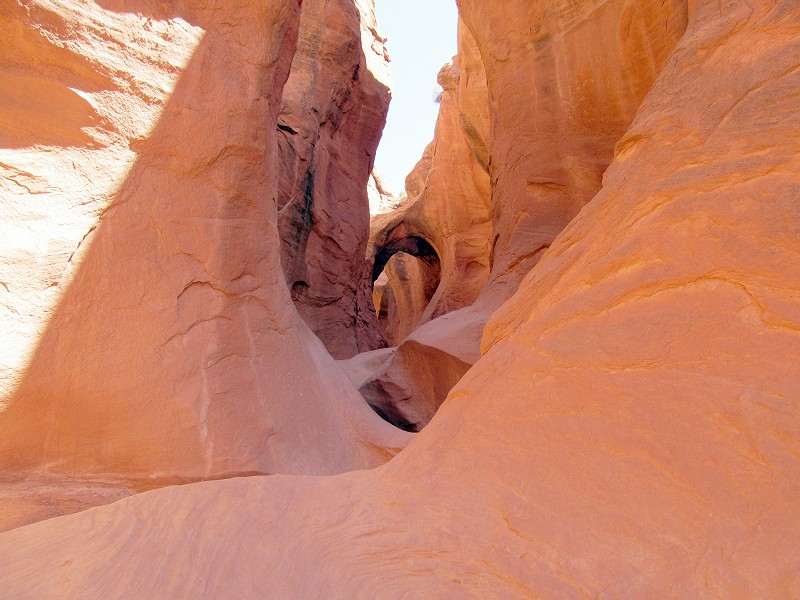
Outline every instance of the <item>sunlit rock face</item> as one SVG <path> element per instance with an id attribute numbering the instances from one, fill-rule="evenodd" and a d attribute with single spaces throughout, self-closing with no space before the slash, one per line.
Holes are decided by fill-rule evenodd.
<path id="1" fill-rule="evenodd" d="M 614 144 L 598 192 L 540 256 L 513 296 L 488 320 L 480 358 L 451 392 L 430 423 L 402 453 L 380 468 L 325 477 L 248 477 L 159 489 L 77 514 L 32 524 L 0 535 L 0 589 L 11 598 L 177 597 L 296 598 L 794 598 L 800 596 L 800 460 L 800 209 L 800 110 L 800 8 L 795 1 L 698 0 L 691 2 L 687 30 L 655 72 L 653 82 Z M 545 26 L 551 8 L 569 33 L 602 19 L 614 1 L 582 4 L 550 0 L 533 3 L 543 17 L 526 24 L 520 11 L 516 26 L 534 34 L 529 51 L 559 37 Z M 361 355 L 349 374 L 355 386 L 399 350 L 388 348 Z M 507 177 L 536 181 L 538 164 L 521 159 Z M 462 320 L 477 303 L 435 319 L 416 331 Z M 601 32 L 589 25 L 576 47 L 605 48 Z M 533 71 L 530 56 L 509 51 L 505 58 L 522 74 Z M 585 79 L 581 70 L 560 72 L 558 81 L 564 90 Z M 493 23 L 492 10 L 503 17 L 506 3 L 484 4 L 480 23 Z M 663 7 L 659 1 L 632 5 L 642 17 Z M 497 244 L 495 268 L 516 243 Z M 494 290 L 513 287 L 513 279 L 496 276 Z M 597 52 L 598 68 L 615 60 L 613 53 Z M 295 365 L 304 380 L 315 378 L 305 364 Z M 535 88 L 519 88 L 519 95 L 535 99 Z M 466 22 L 472 0 L 460 0 Z M 490 172 L 495 166 L 495 141 L 490 147 Z M 490 109 L 501 100 L 490 90 Z M 282 306 L 292 308 L 284 288 Z"/>
<path id="2" fill-rule="evenodd" d="M 390 98 L 387 56 L 377 31 L 372 0 L 356 3 L 352 0 L 306 0 L 303 4 L 299 42 L 278 119 L 279 171 L 278 202 L 282 265 L 297 309 L 335 358 L 349 358 L 357 353 L 386 346 L 372 307 L 368 266 L 364 260 L 369 232 L 368 182 L 372 181 L 379 195 L 379 183 L 371 174 L 376 149 L 385 121 Z"/>
<path id="3" fill-rule="evenodd" d="M 275 201 L 277 174 L 275 123 L 297 36 L 300 5 L 296 0 L 243 3 L 88 1 L 7 2 L 2 15 L 3 46 L 0 57 L 1 170 L 0 351 L 0 465 L 4 478 L 85 478 L 132 481 L 141 486 L 252 473 L 331 473 L 381 464 L 402 441 L 370 410 L 296 313 L 281 272 Z"/>
<path id="4" fill-rule="evenodd" d="M 434 140 L 407 179 L 407 202 L 391 213 L 374 217 L 370 254 L 378 264 L 385 260 L 381 254 L 403 247 L 404 238 L 420 238 L 431 246 L 439 264 L 439 284 L 427 303 L 404 314 L 401 309 L 391 325 L 394 334 L 389 341 L 396 345 L 420 324 L 473 303 L 488 278 L 491 234 L 490 190 L 485 148 L 488 131 L 488 102 L 482 68 L 478 58 L 475 64 L 468 62 L 463 75 L 458 56 L 439 72 L 438 81 L 442 88 L 439 113 Z M 387 275 L 395 296 L 399 296 L 409 286 L 395 277 L 395 270 L 390 269 Z M 462 33 L 461 47 L 471 50 Z"/>
<path id="5" fill-rule="evenodd" d="M 490 170 L 492 182 L 493 240 L 492 293 L 508 297 L 561 231 L 600 189 L 603 173 L 611 162 L 615 143 L 626 131 L 655 78 L 687 26 L 687 0 L 646 1 L 626 0 L 593 0 L 577 3 L 567 0 L 536 1 L 514 0 L 490 5 L 479 0 L 459 0 L 462 19 L 477 42 L 485 70 L 491 102 Z"/>
<path id="6" fill-rule="evenodd" d="M 560 232 L 601 187 L 603 173 L 611 161 L 615 145 L 630 124 L 636 110 L 686 27 L 688 8 L 681 0 L 644 4 L 621 0 L 583 3 L 579 8 L 568 2 L 509 2 L 497 7 L 467 0 L 461 5 L 462 19 L 459 29 L 459 54 L 453 66 L 444 68 L 439 80 L 445 90 L 457 90 L 457 111 L 443 103 L 433 148 L 455 148 L 454 134 L 463 148 L 460 160 L 450 159 L 462 169 L 432 168 L 434 153 L 430 150 L 407 181 L 412 190 L 442 190 L 420 201 L 423 217 L 418 218 L 413 207 L 395 212 L 396 220 L 383 228 L 413 229 L 417 223 L 447 223 L 446 242 L 462 256 L 460 269 L 442 265 L 442 287 L 421 315 L 394 310 L 398 323 L 389 323 L 394 331 L 411 332 L 406 349 L 402 340 L 391 340 L 401 346 L 390 367 L 375 373 L 380 401 L 408 415 L 430 414 L 443 401 L 446 393 L 478 358 L 481 335 L 488 319 L 516 290 L 520 282 Z M 417 376 L 401 364 L 437 364 L 443 377 Z M 432 318 L 461 308 L 445 322 L 427 325 Z M 401 296 L 402 281 L 392 282 L 393 296 Z M 448 381 L 434 393 L 428 381 Z M 376 401 L 375 391 L 361 390 L 373 405 Z M 464 181 L 478 182 L 463 195 Z M 425 359 L 411 356 L 424 347 Z"/>
<path id="7" fill-rule="evenodd" d="M 368 184 L 368 189 L 369 209 L 370 215 L 375 215 L 393 210 L 398 206 L 400 199 L 395 197 L 387 187 L 381 176 L 373 168 Z"/>

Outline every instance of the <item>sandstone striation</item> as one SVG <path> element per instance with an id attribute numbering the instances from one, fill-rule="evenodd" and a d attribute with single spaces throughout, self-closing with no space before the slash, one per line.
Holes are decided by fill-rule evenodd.
<path id="1" fill-rule="evenodd" d="M 655 78 L 687 26 L 687 0 L 648 1 L 610 0 L 575 3 L 568 0 L 537 2 L 514 0 L 492 7 L 478 0 L 459 0 L 462 18 L 478 45 L 486 74 L 491 112 L 490 170 L 492 185 L 493 242 L 491 292 L 507 298 L 556 237 L 600 189 L 603 173 L 611 162 L 615 144 L 626 131 Z"/>
<path id="2" fill-rule="evenodd" d="M 372 0 L 306 0 L 303 4 L 298 47 L 284 91 L 278 122 L 279 171 L 278 200 L 282 266 L 295 304 L 301 315 L 335 358 L 347 358 L 385 345 L 372 307 L 368 266 L 364 263 L 369 227 L 368 182 L 372 181 L 377 192 L 379 184 L 371 172 L 390 99 L 387 55 L 377 31 Z"/>

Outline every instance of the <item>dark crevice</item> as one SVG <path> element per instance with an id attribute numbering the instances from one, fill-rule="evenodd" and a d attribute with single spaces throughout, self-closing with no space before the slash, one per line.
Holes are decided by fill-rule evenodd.
<path id="1" fill-rule="evenodd" d="M 430 243 L 423 238 L 416 236 L 409 236 L 405 238 L 391 242 L 377 252 L 373 266 L 372 279 L 373 284 L 381 274 L 391 257 L 399 252 L 403 252 L 410 255 L 415 256 L 429 263 L 434 260 L 438 262 L 438 255 Z"/>
<path id="2" fill-rule="evenodd" d="M 404 431 L 412 433 L 417 433 L 419 430 L 417 425 L 408 421 L 393 407 L 389 405 L 381 407 L 372 404 L 371 408 L 385 421 Z"/>
<path id="3" fill-rule="evenodd" d="M 299 132 L 290 126 L 279 122 L 277 124 L 277 128 L 282 131 L 286 132 L 292 135 L 295 135 Z"/>

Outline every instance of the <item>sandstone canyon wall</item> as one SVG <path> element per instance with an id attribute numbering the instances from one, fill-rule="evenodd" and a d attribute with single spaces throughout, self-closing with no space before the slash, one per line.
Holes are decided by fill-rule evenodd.
<path id="1" fill-rule="evenodd" d="M 367 187 L 389 104 L 388 64 L 382 38 L 377 33 L 372 2 L 304 0 L 298 47 L 284 91 L 278 122 L 279 169 L 278 198 L 281 262 L 297 309 L 335 358 L 344 358 L 385 345 L 372 307 L 368 266 L 364 263 L 369 229 L 369 203 Z"/>
<path id="2" fill-rule="evenodd" d="M 521 279 L 519 290 L 489 319 L 480 357 L 423 431 L 393 460 L 377 469 L 316 478 L 284 476 L 242 478 L 158 489 L 106 506 L 0 533 L 0 590 L 12 597 L 543 598 L 800 598 L 800 287 L 800 110 L 800 8 L 794 0 L 696 0 L 677 47 L 668 50 L 662 37 L 689 14 L 681 3 L 562 1 L 487 3 L 459 0 L 462 15 L 478 41 L 488 77 L 493 124 L 489 147 L 493 208 L 499 202 L 519 208 L 520 222 L 497 239 L 488 291 L 502 298 Z M 621 79 L 618 102 L 607 105 L 607 75 L 625 63 L 612 51 L 624 41 L 662 55 L 662 63 L 641 62 L 652 83 L 640 88 L 638 75 Z M 623 105 L 628 119 L 615 139 L 591 116 L 615 114 Z M 468 307 L 443 315 L 420 328 L 456 330 Z M 567 69 L 549 69 L 536 56 L 581 57 Z M 535 155 L 537 131 L 553 150 L 568 144 L 570 153 Z M 529 105 L 537 106 L 575 139 L 559 140 L 550 121 Z M 553 229 L 569 209 L 579 213 L 559 234 Z M 495 232 L 510 217 L 498 208 L 493 212 Z M 512 125 L 526 127 L 538 122 L 514 143 Z M 554 55 L 554 43 L 582 32 Z M 601 104 L 573 102 L 579 92 Z M 556 87 L 529 81 L 535 75 Z"/>
<path id="3" fill-rule="evenodd" d="M 488 101 L 480 58 L 474 58 L 475 48 L 466 37 L 469 33 L 461 27 L 460 52 L 465 55 L 465 67 L 461 66 L 461 55 L 442 69 L 437 79 L 441 86 L 440 109 L 433 142 L 407 179 L 407 201 L 390 215 L 380 215 L 375 218 L 370 243 L 370 253 L 380 268 L 395 251 L 416 252 L 403 242 L 409 238 L 420 238 L 430 245 L 439 264 L 439 284 L 427 303 L 416 310 L 395 317 L 394 330 L 401 332 L 392 337 L 395 346 L 417 326 L 437 317 L 472 304 L 486 281 L 489 271 L 489 248 L 491 237 L 491 194 L 487 169 L 485 147 L 488 136 Z M 390 269 L 388 282 L 397 297 L 410 287 L 394 279 Z"/>
<path id="4" fill-rule="evenodd" d="M 0 462 L 3 478 L 35 480 L 53 478 L 133 481 L 142 486 L 251 473 L 331 473 L 381 464 L 405 439 L 372 412 L 295 312 L 281 272 L 275 200 L 277 166 L 275 124 L 298 33 L 300 2 L 291 0 L 252 3 L 41 0 L 3 3 L 0 110 L 6 117 L 0 139 L 3 251 L 0 264 L 2 331 Z"/>
<path id="5" fill-rule="evenodd" d="M 426 424 L 451 388 L 480 356 L 479 347 L 485 324 L 494 311 L 515 292 L 521 280 L 566 225 L 602 186 L 602 174 L 612 159 L 614 146 L 631 122 L 639 104 L 686 27 L 688 8 L 682 1 L 645 4 L 618 0 L 581 4 L 512 2 L 489 8 L 482 3 L 464 2 L 459 30 L 459 53 L 454 66 L 442 70 L 443 102 L 435 140 L 408 181 L 411 193 L 420 188 L 420 199 L 395 212 L 396 218 L 373 235 L 374 256 L 414 232 L 426 239 L 436 240 L 441 229 L 449 242 L 433 242 L 434 247 L 456 248 L 459 255 L 443 264 L 440 289 L 421 314 L 398 311 L 391 330 L 405 337 L 391 340 L 399 350 L 373 374 L 361 391 L 366 399 L 385 413 L 397 413 L 417 429 Z M 436 168 L 434 150 L 441 144 L 452 154 Z M 399 297 L 406 282 L 396 281 L 391 296 Z M 457 108 L 446 102 L 449 90 L 456 90 Z M 460 309 L 443 320 L 431 322 L 431 318 Z"/>
<path id="6" fill-rule="evenodd" d="M 637 109 L 686 26 L 688 8 L 684 0 L 673 0 L 659 4 L 602 0 L 574 7 L 561 3 L 508 2 L 494 8 L 479 2 L 463 2 L 459 33 L 459 52 L 454 65 L 443 69 L 439 82 L 444 89 L 440 120 L 433 144 L 409 178 L 409 198 L 415 198 L 432 186 L 431 198 L 421 202 L 416 211 L 429 213 L 421 216 L 397 212 L 397 223 L 384 224 L 376 242 L 382 245 L 398 223 L 413 229 L 451 227 L 443 237 L 462 252 L 476 242 L 458 240 L 465 235 L 490 235 L 490 252 L 472 252 L 483 261 L 491 260 L 492 279 L 481 304 L 488 304 L 483 320 L 515 291 L 522 278 L 539 259 L 544 250 L 601 187 L 602 175 L 612 159 L 614 146 L 630 124 Z M 486 278 L 476 264 L 466 260 L 479 275 L 474 283 L 453 267 L 443 269 L 446 279 L 451 272 L 465 298 L 430 306 L 428 319 L 473 304 Z M 490 204 L 491 232 L 486 234 L 479 221 L 487 210 L 470 207 L 477 202 Z M 434 148 L 445 147 L 452 155 L 440 162 L 452 168 L 433 168 Z M 491 174 L 491 183 L 480 181 L 479 167 Z M 455 86 L 457 109 L 451 109 L 448 99 Z M 454 198 L 467 180 L 476 183 Z M 455 154 L 459 144 L 466 144 L 469 151 Z M 439 293 L 447 296 L 448 286 L 444 286 Z"/>
<path id="7" fill-rule="evenodd" d="M 477 42 L 487 77 L 491 111 L 490 169 L 492 184 L 493 238 L 492 293 L 505 298 L 516 290 L 516 286 L 557 236 L 600 189 L 603 173 L 611 162 L 614 146 L 629 126 L 639 106 L 686 27 L 688 11 L 686 0 L 658 2 L 629 0 L 592 0 L 585 2 L 513 0 L 490 6 L 477 0 L 462 0 L 459 4 L 463 20 Z"/>

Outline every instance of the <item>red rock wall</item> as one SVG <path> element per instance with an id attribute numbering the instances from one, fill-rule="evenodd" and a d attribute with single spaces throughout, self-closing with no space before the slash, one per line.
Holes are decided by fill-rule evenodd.
<path id="1" fill-rule="evenodd" d="M 306 0 L 303 4 L 298 47 L 284 92 L 282 107 L 278 119 L 279 173 L 278 198 L 281 256 L 284 272 L 298 311 L 335 358 L 348 358 L 358 353 L 385 346 L 370 299 L 369 269 L 364 260 L 369 232 L 369 205 L 367 187 L 390 99 L 387 62 L 382 39 L 377 34 L 372 0 L 359 5 L 352 0 Z"/>
<path id="2" fill-rule="evenodd" d="M 477 0 L 459 0 L 462 19 L 477 41 L 487 77 L 491 111 L 490 169 L 492 185 L 493 234 L 492 293 L 507 298 L 556 237 L 599 190 L 603 174 L 613 157 L 614 144 L 624 134 L 646 93 L 686 27 L 686 1 L 593 0 L 577 3 L 566 0 L 539 2 L 519 0 L 490 4 Z"/>
<path id="3" fill-rule="evenodd" d="M 0 467 L 6 475 L 88 477 L 161 483 L 248 473 L 329 473 L 381 464 L 391 453 L 393 430 L 372 413 L 297 315 L 284 284 L 279 263 L 275 201 L 276 161 L 274 124 L 297 36 L 299 1 L 281 0 L 253 4 L 47 1 L 6 4 L 2 25 L 7 33 L 0 72 L 17 87 L 3 86 L 2 107 L 16 118 L 1 142 L 3 224 L 9 249 L 2 258 L 2 298 L 3 392 L 0 414 Z M 60 130 L 47 126 L 53 98 L 66 98 Z"/>
<path id="4" fill-rule="evenodd" d="M 492 276 L 478 307 L 463 322 L 475 320 L 478 328 L 508 298 L 554 238 L 601 187 L 602 175 L 612 159 L 614 144 L 623 134 L 665 60 L 686 27 L 687 11 L 684 0 L 645 5 L 627 0 L 586 2 L 578 8 L 561 2 L 511 2 L 498 6 L 466 0 L 461 6 L 457 68 L 443 70 L 440 81 L 445 91 L 434 143 L 408 180 L 410 197 L 420 196 L 419 205 L 402 215 L 403 225 L 439 242 L 433 246 L 445 249 L 455 248 L 461 260 L 444 261 L 442 288 L 423 318 L 414 317 L 419 325 L 453 310 L 470 306 L 484 290 L 486 262 L 491 262 Z M 442 168 L 434 168 L 434 149 L 440 149 Z M 488 211 L 492 224 L 483 222 Z M 469 264 L 471 276 L 461 269 Z M 487 236 L 490 249 L 483 248 Z"/>

